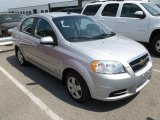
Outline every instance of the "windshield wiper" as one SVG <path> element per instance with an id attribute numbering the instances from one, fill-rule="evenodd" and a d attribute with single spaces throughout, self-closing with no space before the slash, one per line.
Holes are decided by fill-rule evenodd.
<path id="1" fill-rule="evenodd" d="M 86 40 L 91 39 L 91 38 L 83 36 L 79 36 L 81 37 L 75 37 L 67 38 L 70 40 Z"/>
<path id="2" fill-rule="evenodd" d="M 93 39 L 102 39 L 116 35 L 114 34 L 101 34 L 99 35 L 98 35 L 94 37 L 91 38 Z"/>
<path id="3" fill-rule="evenodd" d="M 160 13 L 159 13 L 154 16 L 160 16 Z"/>

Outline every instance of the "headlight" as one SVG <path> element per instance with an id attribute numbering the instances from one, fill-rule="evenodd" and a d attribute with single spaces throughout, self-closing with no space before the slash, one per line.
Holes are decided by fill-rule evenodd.
<path id="1" fill-rule="evenodd" d="M 118 62 L 112 61 L 100 61 L 96 60 L 98 61 L 93 61 L 91 64 L 91 68 L 92 72 L 100 73 L 105 74 L 116 74 L 125 73 L 126 72 L 122 64 Z"/>

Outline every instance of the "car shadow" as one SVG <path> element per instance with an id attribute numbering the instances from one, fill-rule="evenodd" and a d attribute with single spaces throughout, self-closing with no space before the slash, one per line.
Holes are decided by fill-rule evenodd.
<path id="1" fill-rule="evenodd" d="M 147 117 L 146 120 L 155 120 L 153 118 L 149 117 Z"/>
<path id="2" fill-rule="evenodd" d="M 80 104 L 75 102 L 71 99 L 66 91 L 67 91 L 65 87 L 62 83 L 61 81 L 49 74 L 35 66 L 31 64 L 30 64 L 25 67 L 20 66 L 16 57 L 16 56 L 11 56 L 7 58 L 7 61 L 15 68 L 27 77 L 34 81 L 30 83 L 26 83 L 26 86 L 40 85 L 41 86 L 55 96 L 60 99 L 60 100 L 65 102 L 73 106 L 90 111 L 99 112 L 103 112 L 112 111 L 112 110 L 120 108 L 126 105 L 132 101 L 138 94 L 135 95 L 126 99 L 121 100 L 112 102 L 105 102 L 96 100 L 92 100 L 86 103 Z"/>

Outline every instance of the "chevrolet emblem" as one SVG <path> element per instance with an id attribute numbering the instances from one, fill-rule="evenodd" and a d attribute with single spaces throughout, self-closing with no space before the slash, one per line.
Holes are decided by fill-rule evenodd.
<path id="1" fill-rule="evenodd" d="M 140 60 L 139 65 L 143 66 L 144 64 L 145 66 L 146 61 L 147 60 L 144 59 Z"/>

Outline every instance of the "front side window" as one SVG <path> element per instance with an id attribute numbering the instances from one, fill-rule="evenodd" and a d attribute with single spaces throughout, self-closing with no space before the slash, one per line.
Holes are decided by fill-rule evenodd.
<path id="1" fill-rule="evenodd" d="M 32 33 L 32 28 L 34 20 L 34 18 L 30 18 L 26 20 L 25 20 L 22 25 L 21 27 L 21 31 L 25 33 L 30 34 Z"/>
<path id="2" fill-rule="evenodd" d="M 107 4 L 102 12 L 102 16 L 110 16 L 115 17 L 117 13 L 119 5 L 120 4 L 114 3 L 116 4 Z"/>
<path id="3" fill-rule="evenodd" d="M 62 17 L 54 18 L 53 20 L 55 24 L 65 39 L 70 42 L 87 41 L 103 39 L 107 37 L 110 37 L 114 35 L 111 31 L 101 24 L 96 22 L 90 18 L 85 16 L 68 16 L 66 17 Z"/>
<path id="4" fill-rule="evenodd" d="M 127 17 L 134 18 L 138 18 L 135 16 L 135 12 L 138 11 L 142 11 L 142 9 L 138 6 L 135 4 L 130 3 L 126 3 L 125 5 L 124 3 L 122 10 L 121 17 Z"/>
<path id="5" fill-rule="evenodd" d="M 85 9 L 83 13 L 83 14 L 88 15 L 95 15 L 101 6 L 101 4 L 96 4 L 98 5 L 88 5 Z"/>
<path id="6" fill-rule="evenodd" d="M 56 39 L 55 33 L 54 32 L 52 28 L 48 22 L 46 20 L 42 19 L 38 19 L 37 22 L 34 33 L 35 36 L 39 38 L 48 37 L 50 36 L 51 37 L 54 39 Z"/>

